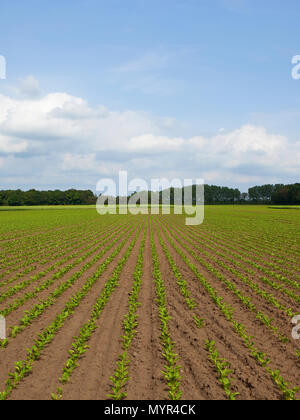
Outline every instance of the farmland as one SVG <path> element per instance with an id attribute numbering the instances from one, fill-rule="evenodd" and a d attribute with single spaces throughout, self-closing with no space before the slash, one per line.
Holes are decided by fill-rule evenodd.
<path id="1" fill-rule="evenodd" d="M 300 341 L 292 337 L 292 320 L 300 311 L 300 209 L 296 207 L 244 206 L 206 206 L 204 224 L 195 227 L 187 226 L 183 215 L 98 215 L 93 207 L 3 208 L 0 213 L 0 314 L 5 317 L 7 325 L 7 339 L 0 341 L 0 399 L 82 399 L 179 400 L 250 399 L 291 400 L 300 398 Z"/>

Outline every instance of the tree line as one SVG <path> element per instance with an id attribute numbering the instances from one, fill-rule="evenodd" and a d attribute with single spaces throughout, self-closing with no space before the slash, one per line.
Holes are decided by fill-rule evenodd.
<path id="1" fill-rule="evenodd" d="M 5 206 L 25 206 L 48 205 L 88 205 L 96 203 L 97 197 L 91 190 L 82 190 L 70 189 L 66 191 L 55 190 L 53 191 L 40 191 L 33 189 L 26 191 L 19 190 L 4 190 L 0 191 L 0 205 Z"/>
<path id="2" fill-rule="evenodd" d="M 213 185 L 204 185 L 204 190 L 205 204 L 265 204 L 300 205 L 300 183 L 296 183 L 291 185 L 277 184 L 276 185 L 268 184 L 249 188 L 247 193 L 241 193 L 239 189 L 235 188 L 222 187 Z M 17 190 L 4 190 L 0 191 L 0 206 L 24 206 L 47 205 L 91 205 L 96 203 L 98 197 L 90 190 L 82 190 L 70 189 L 66 191 L 57 190 L 51 191 L 40 191 L 33 189 L 27 191 Z M 166 195 L 166 190 L 157 193 L 156 202 L 163 203 L 163 197 L 167 195 L 170 199 L 170 204 L 180 204 L 176 200 L 176 188 L 169 188 Z M 192 202 L 196 205 L 196 186 L 188 187 L 192 189 Z M 139 194 L 146 194 L 148 198 L 148 202 L 151 203 L 151 192 L 147 191 Z M 116 198 L 117 205 L 121 201 L 121 197 Z M 125 201 L 129 201 L 132 195 L 125 198 Z"/>
<path id="3" fill-rule="evenodd" d="M 249 188 L 247 193 L 241 193 L 239 189 L 235 188 L 231 188 L 204 184 L 204 203 L 207 204 L 287 204 L 294 205 L 300 204 L 300 183 L 290 185 L 278 184 L 273 185 L 269 184 Z M 170 202 L 170 204 L 183 204 L 183 200 L 179 203 L 177 199 L 178 195 L 184 197 L 185 191 L 192 189 L 192 204 L 195 206 L 197 197 L 196 194 L 196 185 L 195 185 L 181 189 L 170 188 L 154 194 L 155 199 L 155 203 L 164 204 Z M 133 194 L 127 198 L 127 203 L 132 195 L 136 195 L 135 203 L 144 202 L 148 199 L 148 203 L 151 203 L 152 193 L 151 191 L 145 191 Z M 117 197 L 116 201 L 117 205 L 120 202 L 124 203 L 124 197 Z M 180 194 L 176 195 L 179 191 Z"/>

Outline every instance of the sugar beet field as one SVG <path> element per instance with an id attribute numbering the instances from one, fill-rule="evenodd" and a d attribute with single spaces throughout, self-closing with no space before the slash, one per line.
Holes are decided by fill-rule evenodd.
<path id="1" fill-rule="evenodd" d="M 176 215 L 113 215 L 99 216 L 94 208 L 25 209 L 0 211 L 0 313 L 6 320 L 8 338 L 0 341 L 0 399 L 85 399 L 174 400 L 257 399 L 288 400 L 300 398 L 300 341 L 292 338 L 292 320 L 299 312 L 300 236 L 300 212 L 298 208 L 278 209 L 262 206 L 206 206 L 204 224 L 194 227 L 186 226 L 184 216 Z"/>

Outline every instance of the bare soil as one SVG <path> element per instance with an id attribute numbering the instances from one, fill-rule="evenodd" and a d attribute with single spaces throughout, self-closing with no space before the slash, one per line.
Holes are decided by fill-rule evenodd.
<path id="1" fill-rule="evenodd" d="M 153 223 L 154 239 L 166 292 L 167 309 L 170 315 L 169 330 L 180 364 L 182 400 L 218 400 L 227 398 L 219 379 L 219 375 L 205 348 L 205 340 L 214 340 L 220 356 L 228 361 L 231 370 L 232 392 L 239 392 L 237 399 L 254 400 L 283 400 L 283 394 L 273 381 L 269 373 L 255 360 L 250 351 L 211 298 L 193 272 L 168 241 L 168 237 L 159 226 L 161 236 L 182 277 L 187 283 L 191 298 L 198 304 L 195 309 L 189 309 L 159 240 L 155 216 L 149 216 Z M 128 240 L 118 255 L 99 278 L 87 295 L 44 350 L 41 359 L 33 363 L 33 371 L 13 390 L 8 399 L 13 400 L 37 400 L 50 399 L 60 386 L 63 390 L 63 400 L 107 399 L 112 387 L 110 379 L 114 372 L 118 358 L 122 351 L 123 320 L 128 310 L 130 292 L 145 224 L 120 276 L 119 286 L 115 289 L 97 322 L 97 327 L 88 343 L 89 348 L 79 361 L 79 366 L 73 373 L 68 384 L 61 386 L 60 378 L 74 340 L 81 328 L 90 318 L 93 307 L 104 286 L 127 249 L 136 232 L 137 224 L 133 222 L 131 231 L 127 233 Z M 236 276 L 218 265 L 211 257 L 215 255 L 205 245 L 205 239 L 210 236 L 204 231 L 203 238 L 203 250 L 208 252 L 207 261 L 252 300 L 257 309 L 273 319 L 272 323 L 290 338 L 289 343 L 282 343 L 274 333 L 256 318 L 256 313 L 249 310 L 234 293 L 227 288 L 218 278 L 187 251 L 184 245 L 191 247 L 198 256 L 204 258 L 202 253 L 194 247 L 202 243 L 195 240 L 190 245 L 181 235 L 182 245 L 173 239 L 177 246 L 224 300 L 234 308 L 234 319 L 245 326 L 247 334 L 252 337 L 256 347 L 271 359 L 269 367 L 274 370 L 279 369 L 282 376 L 292 387 L 300 384 L 300 362 L 296 354 L 300 344 L 291 338 L 292 323 L 288 316 L 271 305 L 252 290 Z M 129 400 L 168 400 L 168 387 L 162 373 L 165 363 L 160 336 L 160 325 L 155 288 L 152 272 L 152 258 L 150 238 L 150 226 L 148 226 L 145 246 L 142 281 L 139 299 L 137 333 L 128 352 L 129 361 L 129 380 L 124 389 Z M 4 389 L 10 371 L 14 369 L 15 362 L 26 358 L 26 349 L 31 347 L 38 336 L 55 318 L 67 302 L 84 284 L 97 268 L 118 245 L 120 241 L 78 279 L 75 284 L 58 298 L 53 306 L 15 338 L 10 340 L 8 347 L 0 350 L 0 392 Z M 54 288 L 70 277 L 87 262 L 83 261 L 52 286 L 11 314 L 7 320 L 8 325 L 15 325 L 28 309 L 47 298 Z M 287 296 L 259 282 L 260 273 L 255 270 L 252 278 L 259 286 L 296 312 L 300 312 L 297 304 Z M 204 328 L 199 328 L 193 320 L 194 315 L 205 320 Z M 31 287 L 17 294 L 14 298 L 20 297 L 33 288 Z M 162 220 L 172 225 L 174 218 Z M 11 297 L 1 308 L 13 301 Z M 111 226 L 112 234 L 118 225 Z M 219 251 L 226 244 L 221 241 Z M 227 263 L 225 253 L 222 262 Z M 50 272 L 42 281 L 50 277 Z M 241 274 L 246 275 L 245 271 L 241 269 Z M 232 263 L 229 267 L 237 268 Z"/>

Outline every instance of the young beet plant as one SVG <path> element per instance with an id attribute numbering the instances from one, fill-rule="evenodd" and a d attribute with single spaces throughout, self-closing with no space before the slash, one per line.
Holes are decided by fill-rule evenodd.
<path id="1" fill-rule="evenodd" d="M 129 379 L 129 370 L 130 360 L 128 355 L 128 351 L 137 332 L 138 322 L 137 310 L 140 305 L 138 301 L 140 291 L 142 283 L 144 256 L 146 234 L 147 230 L 145 229 L 144 235 L 141 244 L 138 259 L 133 276 L 134 280 L 129 299 L 129 308 L 128 313 L 124 316 L 123 327 L 124 334 L 122 337 L 122 342 L 123 353 L 119 357 L 114 374 L 110 378 L 112 385 L 112 392 L 107 397 L 116 400 L 122 400 L 128 396 L 124 389 Z"/>
<path id="2" fill-rule="evenodd" d="M 68 300 L 63 309 L 56 317 L 54 321 L 39 334 L 33 347 L 27 350 L 28 356 L 25 360 L 18 362 L 15 366 L 15 370 L 9 373 L 10 378 L 13 378 L 13 383 L 10 379 L 6 381 L 5 390 L 0 395 L 0 399 L 5 399 L 9 396 L 13 389 L 17 387 L 24 377 L 32 371 L 32 366 L 33 362 L 39 359 L 41 354 L 45 347 L 51 343 L 57 333 L 64 325 L 66 321 L 74 312 L 105 270 L 108 266 L 117 256 L 129 238 L 125 238 L 121 243 L 105 261 L 101 263 L 93 275 L 87 279 L 82 288 L 77 292 Z M 19 367 L 21 364 L 24 368 L 21 375 L 19 372 Z M 105 290 L 105 297 L 107 295 L 108 290 Z M 107 289 L 112 285 L 109 282 Z"/>
<path id="3" fill-rule="evenodd" d="M 236 333 L 243 339 L 244 343 L 249 350 L 251 355 L 257 362 L 261 366 L 269 373 L 274 382 L 281 390 L 285 399 L 294 399 L 297 388 L 288 389 L 286 381 L 280 382 L 280 379 L 274 380 L 275 375 L 273 371 L 266 366 L 270 363 L 270 359 L 267 355 L 256 348 L 251 336 L 248 336 L 245 331 L 245 326 L 234 320 L 234 309 L 227 303 L 225 303 L 223 298 L 219 296 L 217 292 L 206 279 L 198 270 L 196 266 L 176 244 L 172 238 L 167 234 L 165 234 L 169 243 L 186 264 L 191 270 L 207 292 L 212 300 L 217 306 L 225 317 L 231 324 Z M 182 241 L 182 246 L 187 249 L 187 245 Z M 166 232 L 162 226 L 163 231 Z"/>
<path id="4" fill-rule="evenodd" d="M 10 337 L 14 338 L 29 326 L 34 320 L 38 318 L 44 313 L 46 309 L 53 305 L 56 301 L 56 299 L 62 295 L 66 290 L 73 286 L 77 279 L 88 269 L 100 259 L 108 251 L 116 244 L 121 237 L 127 233 L 128 229 L 127 229 L 119 236 L 118 234 L 112 241 L 111 234 L 109 239 L 104 239 L 97 247 L 97 249 L 108 242 L 109 244 L 94 256 L 92 260 L 83 265 L 81 269 L 77 271 L 74 275 L 64 282 L 57 288 L 52 292 L 48 298 L 39 304 L 33 306 L 33 308 L 29 311 L 25 311 L 24 317 L 19 321 L 19 325 L 13 326 L 11 328 Z M 44 285 L 37 288 L 39 292 L 44 289 Z M 68 265 L 68 271 L 76 265 L 76 260 L 75 263 L 69 267 Z M 36 293 L 32 292 L 28 294 L 26 294 L 26 300 L 29 295 Z M 92 254 L 95 251 L 89 251 L 88 256 Z M 18 302 L 15 302 L 14 305 L 19 306 Z M 51 285 L 47 284 L 46 289 Z M 52 279 L 47 282 L 52 283 Z M 66 271 L 62 271 L 64 275 Z M 55 275 L 57 279 L 57 274 L 55 274 Z"/>
<path id="5" fill-rule="evenodd" d="M 280 388 L 283 393 L 285 400 L 295 400 L 296 398 L 296 394 L 300 389 L 299 387 L 297 387 L 289 388 L 290 385 L 286 382 L 280 374 L 280 370 L 271 371 L 273 370 L 269 369 L 268 370 L 275 384 Z"/>
<path id="6" fill-rule="evenodd" d="M 195 315 L 194 314 L 193 318 L 196 325 L 199 329 L 203 328 L 205 325 L 205 320 L 202 318 L 200 318 Z"/>
<path id="7" fill-rule="evenodd" d="M 106 282 L 99 298 L 98 298 L 90 316 L 90 320 L 81 328 L 79 336 L 75 337 L 75 341 L 72 345 L 72 349 L 68 351 L 70 356 L 63 369 L 63 373 L 60 380 L 63 385 L 69 382 L 70 378 L 74 371 L 79 365 L 78 361 L 85 353 L 90 348 L 86 344 L 95 330 L 97 329 L 97 321 L 100 317 L 103 310 L 117 286 L 118 286 L 120 277 L 124 267 L 129 258 L 136 243 L 143 225 L 140 225 L 135 236 L 124 255 L 118 263 L 111 276 Z M 121 243 L 120 247 L 123 247 L 126 241 Z"/>
<path id="8" fill-rule="evenodd" d="M 188 284 L 186 280 L 184 280 L 179 270 L 168 249 L 160 233 L 159 229 L 156 229 L 157 233 L 160 243 L 165 254 L 168 260 L 170 266 L 177 281 L 181 293 L 185 299 L 186 303 L 187 304 L 189 309 L 192 310 L 196 308 L 197 304 L 194 299 L 190 297 L 191 293 L 188 289 Z"/>
<path id="9" fill-rule="evenodd" d="M 42 284 L 35 288 L 32 292 L 28 292 L 22 297 L 15 300 L 5 309 L 0 313 L 5 317 L 19 308 L 27 301 L 35 298 L 38 294 L 47 289 L 58 280 L 67 274 L 72 269 L 78 265 L 100 249 L 107 242 L 111 241 L 111 232 L 106 235 L 100 243 L 97 237 L 94 242 L 90 243 L 85 247 L 77 252 L 69 255 L 53 265 L 46 270 L 41 272 L 30 278 L 30 282 L 35 282 L 39 280 L 49 272 L 73 259 L 77 258 L 74 262 L 59 269 L 47 280 Z M 29 317 L 30 313 L 26 311 L 27 316 L 26 316 L 19 322 L 24 326 L 28 325 Z M 15 293 L 14 288 L 10 288 L 8 291 L 11 295 Z M 13 327 L 15 333 L 18 333 L 18 328 Z M 26 288 L 30 283 L 25 283 Z M 11 337 L 15 337 L 13 333 Z M 85 254 L 82 253 L 88 250 Z"/>
<path id="10" fill-rule="evenodd" d="M 239 298 L 246 308 L 253 312 L 257 312 L 257 318 L 260 322 L 268 327 L 279 339 L 282 343 L 287 343 L 290 339 L 280 332 L 278 327 L 274 327 L 271 323 L 273 321 L 260 311 L 258 311 L 256 306 L 252 302 L 251 298 L 245 295 L 238 289 L 234 283 L 230 281 L 210 263 L 205 259 L 201 258 L 193 249 L 183 242 L 179 236 L 172 232 L 172 235 L 187 251 L 221 282 L 224 283 L 227 288 Z M 291 311 L 287 309 L 276 300 L 273 295 L 268 294 L 260 289 L 258 285 L 247 278 L 241 275 L 238 271 L 228 267 L 218 259 L 211 255 L 200 247 L 196 245 L 189 239 L 185 237 L 185 241 L 192 245 L 192 246 L 203 254 L 217 263 L 227 270 L 234 273 L 258 294 L 263 297 L 267 297 L 268 302 L 274 305 L 274 307 L 290 312 Z"/>
<path id="11" fill-rule="evenodd" d="M 185 299 L 187 305 L 190 310 L 194 310 L 198 306 L 194 299 L 189 297 L 191 294 L 188 288 L 188 284 L 186 280 L 184 280 L 180 271 L 170 253 L 163 239 L 159 229 L 157 229 L 157 233 L 160 243 L 165 254 L 168 260 L 170 266 L 176 279 L 182 295 Z M 200 329 L 205 326 L 205 321 L 203 318 L 199 318 L 195 313 L 193 319 L 196 325 Z"/>
<path id="12" fill-rule="evenodd" d="M 172 400 L 179 400 L 182 394 L 180 387 L 181 380 L 180 373 L 180 367 L 177 363 L 179 359 L 177 354 L 174 351 L 175 344 L 171 339 L 168 324 L 170 317 L 167 311 L 165 289 L 164 284 L 160 270 L 158 256 L 155 245 L 153 232 L 151 226 L 151 237 L 152 259 L 153 268 L 152 272 L 155 283 L 156 289 L 157 302 L 159 317 L 161 324 L 161 335 L 160 337 L 163 348 L 163 355 L 167 363 L 162 372 L 168 384 L 169 390 L 169 398 Z"/>
<path id="13" fill-rule="evenodd" d="M 229 400 L 235 400 L 238 395 L 241 395 L 237 392 L 233 393 L 231 390 L 232 385 L 232 381 L 229 376 L 232 372 L 232 370 L 228 369 L 230 366 L 229 362 L 224 359 L 219 357 L 219 354 L 215 346 L 215 342 L 207 340 L 205 344 L 205 348 L 209 353 L 209 358 L 214 364 L 218 372 L 219 376 L 219 381 L 223 387 L 226 395 Z"/>

